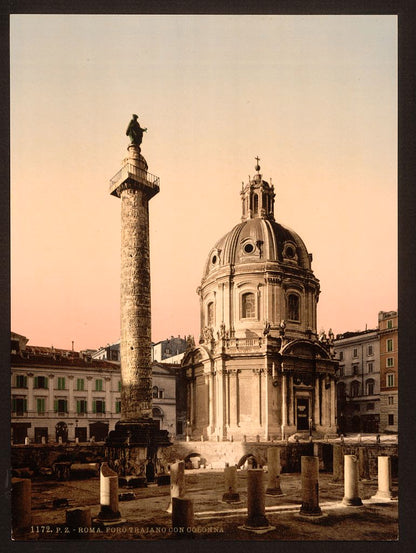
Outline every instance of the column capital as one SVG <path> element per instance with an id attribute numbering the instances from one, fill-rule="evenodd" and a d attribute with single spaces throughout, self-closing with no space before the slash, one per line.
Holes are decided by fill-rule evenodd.
<path id="1" fill-rule="evenodd" d="M 255 374 L 259 375 L 263 373 L 264 371 L 264 369 L 263 368 L 257 369 L 259 368 L 255 368 L 253 369 L 252 370 L 253 374 Z"/>

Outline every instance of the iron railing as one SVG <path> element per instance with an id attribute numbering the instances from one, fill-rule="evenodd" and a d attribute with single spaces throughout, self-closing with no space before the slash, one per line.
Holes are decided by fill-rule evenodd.
<path id="1" fill-rule="evenodd" d="M 136 179 L 143 182 L 152 187 L 159 187 L 160 179 L 156 176 L 151 174 L 144 170 L 139 168 L 131 163 L 126 163 L 110 180 L 110 189 L 113 189 L 116 184 L 129 178 Z"/>

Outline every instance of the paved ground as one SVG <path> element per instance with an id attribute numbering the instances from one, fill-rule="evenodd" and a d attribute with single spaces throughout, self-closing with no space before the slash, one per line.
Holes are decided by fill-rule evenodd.
<path id="1" fill-rule="evenodd" d="M 222 503 L 223 485 L 223 472 L 209 469 L 185 470 L 187 497 L 194 500 L 194 536 L 178 533 L 172 530 L 171 517 L 166 511 L 170 498 L 170 486 L 152 487 L 134 490 L 135 500 L 121 501 L 119 505 L 121 514 L 126 522 L 117 527 L 112 527 L 96 532 L 94 526 L 90 532 L 81 535 L 84 539 L 153 540 L 189 537 L 196 539 L 235 540 L 279 540 L 283 541 L 304 540 L 396 540 L 398 536 L 398 502 L 380 503 L 371 502 L 370 498 L 377 490 L 377 481 L 360 482 L 360 495 L 364 503 L 363 507 L 344 507 L 341 503 L 343 495 L 343 483 L 333 483 L 331 474 L 320 473 L 320 506 L 327 517 L 318 523 L 296 519 L 301 500 L 301 483 L 300 474 L 281 474 L 281 486 L 284 496 L 266 496 L 266 515 L 271 525 L 277 527 L 270 532 L 260 535 L 238 529 L 247 519 L 246 498 L 247 471 L 238 471 L 237 475 L 241 504 L 231 505 Z M 53 509 L 53 499 L 68 498 L 70 507 L 89 506 L 93 517 L 99 513 L 99 478 L 62 482 L 34 480 L 32 484 L 32 531 L 17 539 L 38 540 L 65 539 L 65 508 Z M 393 481 L 393 490 L 397 495 L 397 482 Z"/>

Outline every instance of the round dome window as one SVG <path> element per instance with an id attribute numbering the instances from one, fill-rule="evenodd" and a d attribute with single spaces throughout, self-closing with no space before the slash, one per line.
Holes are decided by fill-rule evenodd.
<path id="1" fill-rule="evenodd" d="M 254 250 L 254 245 L 251 243 L 247 243 L 246 245 L 245 243 L 244 249 L 243 247 L 245 253 L 252 253 Z"/>
<path id="2" fill-rule="evenodd" d="M 218 256 L 214 255 L 212 257 L 212 264 L 215 264 L 217 261 L 217 257 Z"/>
<path id="3" fill-rule="evenodd" d="M 287 246 L 285 250 L 285 253 L 286 257 L 291 258 L 291 259 L 295 257 L 295 251 L 293 247 L 291 246 Z"/>

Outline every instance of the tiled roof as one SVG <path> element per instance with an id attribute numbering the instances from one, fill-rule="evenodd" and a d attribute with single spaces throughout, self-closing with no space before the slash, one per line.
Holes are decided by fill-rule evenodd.
<path id="1" fill-rule="evenodd" d="M 11 354 L 11 366 L 36 366 L 43 365 L 61 367 L 74 367 L 86 369 L 100 369 L 111 370 L 119 372 L 120 368 L 119 364 L 114 363 L 104 360 L 98 360 L 94 359 L 62 355 L 57 349 L 54 355 L 42 355 L 37 352 L 33 353 L 27 349 L 21 354 Z"/>

